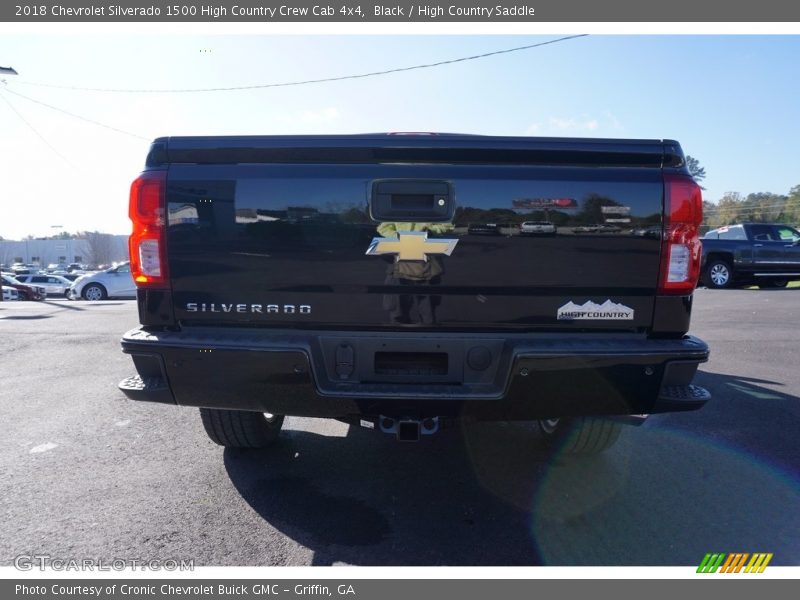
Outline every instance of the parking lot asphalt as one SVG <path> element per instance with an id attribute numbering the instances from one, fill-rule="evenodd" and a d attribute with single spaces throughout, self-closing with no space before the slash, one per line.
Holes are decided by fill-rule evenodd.
<path id="1" fill-rule="evenodd" d="M 119 351 L 120 334 L 138 324 L 134 301 L 0 303 L 0 402 L 3 430 L 0 445 L 0 564 L 9 565 L 17 555 L 39 553 L 61 558 L 193 559 L 198 565 L 697 565 L 706 552 L 773 552 L 773 565 L 800 565 L 800 328 L 800 290 L 700 290 L 695 295 L 692 333 L 708 341 L 713 355 L 695 380 L 712 391 L 713 400 L 699 412 L 652 416 L 642 427 L 626 427 L 619 444 L 603 456 L 576 460 L 542 453 L 528 424 L 478 424 L 456 428 L 415 444 L 401 444 L 380 434 L 331 421 L 290 418 L 275 448 L 253 452 L 226 451 L 207 440 L 196 409 L 131 402 L 117 390 L 116 383 L 134 372 L 130 359 Z"/>

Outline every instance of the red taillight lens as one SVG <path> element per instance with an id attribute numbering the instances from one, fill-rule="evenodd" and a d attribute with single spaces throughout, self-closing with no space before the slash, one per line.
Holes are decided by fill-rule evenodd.
<path id="1" fill-rule="evenodd" d="M 133 224 L 133 232 L 129 239 L 130 262 L 132 275 L 137 287 L 157 288 L 167 286 L 168 280 L 165 239 L 166 235 L 165 210 L 166 172 L 162 171 L 144 172 L 132 183 L 130 193 L 129 216 Z"/>
<path id="2" fill-rule="evenodd" d="M 658 293 L 662 295 L 687 295 L 692 293 L 697 284 L 700 275 L 701 249 L 699 230 L 702 220 L 702 196 L 700 186 L 688 175 L 667 172 L 664 177 L 665 193 L 665 218 L 660 275 Z"/>

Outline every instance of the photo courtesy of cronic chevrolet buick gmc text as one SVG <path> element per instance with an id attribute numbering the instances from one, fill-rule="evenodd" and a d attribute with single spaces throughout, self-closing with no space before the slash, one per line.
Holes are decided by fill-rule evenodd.
<path id="1" fill-rule="evenodd" d="M 345 136 L 175 137 L 154 140 L 143 172 L 130 187 L 131 269 L 137 287 L 140 327 L 124 334 L 121 348 L 132 357 L 137 374 L 119 384 L 131 399 L 199 407 L 206 431 L 213 441 L 228 447 L 264 447 L 276 438 L 286 415 L 337 419 L 413 441 L 434 433 L 455 419 L 534 421 L 542 438 L 575 453 L 599 453 L 614 444 L 624 422 L 640 422 L 647 414 L 698 409 L 710 398 L 707 391 L 691 384 L 698 365 L 708 359 L 707 344 L 688 334 L 693 293 L 700 273 L 701 190 L 688 173 L 683 152 L 676 141 L 493 137 L 443 134 L 370 134 Z M 547 235 L 522 235 L 531 223 L 553 223 Z"/>

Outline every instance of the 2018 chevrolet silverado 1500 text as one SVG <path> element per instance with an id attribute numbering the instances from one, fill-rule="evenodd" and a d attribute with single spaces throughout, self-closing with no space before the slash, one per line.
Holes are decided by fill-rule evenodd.
<path id="1" fill-rule="evenodd" d="M 652 413 L 698 409 L 709 399 L 707 391 L 691 384 L 698 365 L 708 359 L 707 344 L 688 334 L 692 296 L 700 271 L 701 190 L 688 174 L 682 149 L 675 141 L 519 138 L 440 134 L 418 135 L 375 134 L 346 136 L 158 138 L 151 146 L 144 171 L 131 187 L 131 267 L 137 286 L 141 326 L 123 335 L 122 348 L 132 357 L 138 374 L 119 384 L 129 398 L 199 407 L 206 430 L 215 443 L 236 447 L 261 447 L 276 439 L 285 415 L 333 418 L 415 440 L 455 418 L 534 421 L 545 439 L 560 440 L 568 451 L 601 452 L 617 439 L 620 421 Z M 521 224 L 534 221 L 553 223 L 550 236 L 521 235 Z M 490 223 L 496 236 L 469 235 Z"/>
<path id="2" fill-rule="evenodd" d="M 702 271 L 704 283 L 711 288 L 724 288 L 736 285 L 749 285 L 756 284 L 763 288 L 786 287 L 789 281 L 800 279 L 800 233 L 794 228 L 784 224 L 747 223 L 722 227 L 709 231 L 702 239 L 703 252 Z"/>

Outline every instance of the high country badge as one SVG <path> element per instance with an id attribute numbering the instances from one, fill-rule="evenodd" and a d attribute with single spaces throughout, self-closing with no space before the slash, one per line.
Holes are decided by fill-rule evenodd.
<path id="1" fill-rule="evenodd" d="M 576 304 L 571 301 L 559 308 L 557 314 L 557 320 L 634 320 L 634 309 L 607 299 L 603 304 L 598 304 L 592 301 L 588 301 L 581 305 Z"/>

